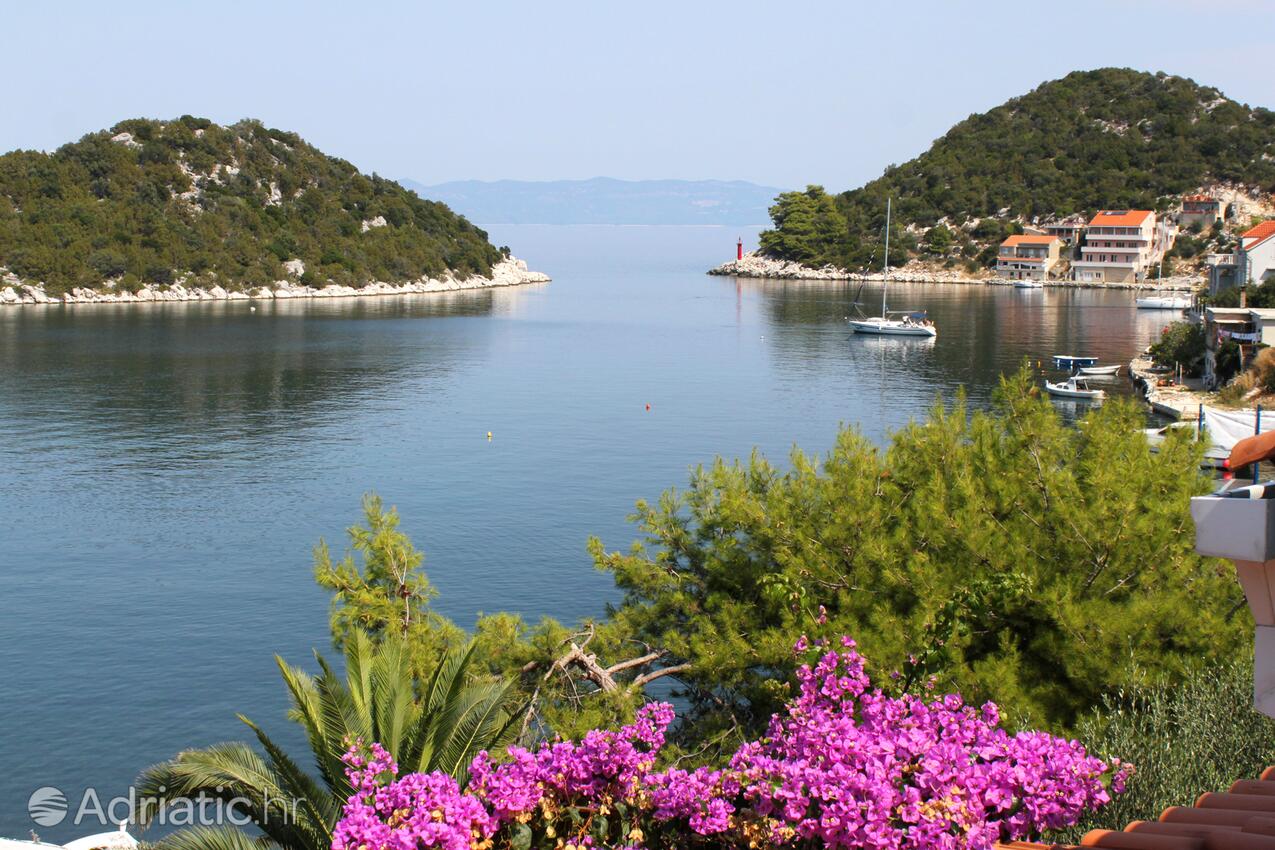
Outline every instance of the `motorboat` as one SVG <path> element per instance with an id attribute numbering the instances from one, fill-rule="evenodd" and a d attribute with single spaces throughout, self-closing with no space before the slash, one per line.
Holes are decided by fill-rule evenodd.
<path id="1" fill-rule="evenodd" d="M 1044 285 L 1039 281 L 1023 279 L 1024 280 L 1016 280 L 1012 283 L 1014 287 L 1020 289 L 1031 289 L 1029 290 L 1043 289 Z"/>
<path id="2" fill-rule="evenodd" d="M 924 311 L 888 311 L 889 239 L 892 199 L 888 199 L 885 235 L 885 257 L 883 271 L 882 308 L 880 317 L 870 317 L 848 320 L 854 333 L 880 335 L 890 335 L 924 337 L 937 337 L 937 330 L 933 322 L 929 320 Z"/>
<path id="3" fill-rule="evenodd" d="M 1090 388 L 1084 378 L 1074 376 L 1062 382 L 1055 383 L 1046 381 L 1045 388 L 1050 394 L 1058 397 L 1075 399 L 1098 400 L 1105 398 L 1104 390 Z"/>
<path id="4" fill-rule="evenodd" d="M 1118 363 L 1117 365 L 1101 366 L 1090 366 L 1080 367 L 1079 371 L 1081 375 L 1092 377 L 1108 377 L 1117 376 L 1122 368 Z"/>

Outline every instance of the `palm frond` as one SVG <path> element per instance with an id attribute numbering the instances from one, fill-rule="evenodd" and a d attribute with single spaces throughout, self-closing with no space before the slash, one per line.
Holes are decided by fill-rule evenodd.
<path id="1" fill-rule="evenodd" d="M 323 717 L 321 696 L 314 677 L 302 670 L 288 664 L 276 655 L 276 662 L 291 696 L 293 705 L 288 714 L 289 718 L 303 727 L 318 770 L 329 787 L 339 787 L 344 777 L 344 766 L 337 757 L 333 757 Z"/>
<path id="2" fill-rule="evenodd" d="M 133 817 L 141 824 L 148 824 L 159 811 L 151 811 L 151 801 L 155 801 L 162 810 L 176 800 L 203 798 L 227 801 L 233 800 L 248 801 L 248 814 L 256 819 L 261 814 L 258 810 L 264 800 L 284 797 L 286 792 L 278 776 L 256 751 L 241 743 L 225 743 L 198 750 L 184 751 L 174 758 L 146 769 L 135 782 L 137 802 Z"/>
<path id="3" fill-rule="evenodd" d="M 373 689 L 373 668 L 380 649 L 363 630 L 355 630 L 345 641 L 345 684 L 350 696 L 350 701 L 359 718 L 359 726 L 371 732 L 375 728 L 373 719 L 375 696 Z M 324 664 L 325 675 L 330 672 Z"/>
<path id="4" fill-rule="evenodd" d="M 470 686 L 447 706 L 437 724 L 432 768 L 446 772 L 463 784 L 467 778 L 470 764 L 479 751 L 501 746 L 500 733 L 507 734 L 511 730 L 509 708 L 512 682 L 497 684 Z"/>
<path id="5" fill-rule="evenodd" d="M 464 783 L 472 759 L 481 749 L 493 749 L 514 739 L 518 718 L 511 711 L 513 681 L 474 682 L 470 672 L 475 656 L 474 642 L 448 650 L 419 694 L 406 645 L 395 635 L 378 642 L 357 631 L 345 641 L 345 671 L 341 676 L 316 652 L 321 672 L 317 677 L 275 658 L 293 703 L 288 716 L 303 727 L 321 779 L 316 780 L 250 719 L 240 716 L 265 754 L 244 743 L 229 743 L 183 752 L 142 772 L 137 781 L 139 808 L 132 817 L 146 825 L 157 815 L 146 803 L 154 799 L 162 810 L 180 800 L 219 799 L 252 821 L 263 835 L 230 828 L 189 828 L 165 837 L 156 844 L 158 850 L 330 850 L 332 830 L 351 791 L 342 759 L 350 739 L 381 743 L 396 759 L 404 772 L 442 769 Z"/>
<path id="6" fill-rule="evenodd" d="M 390 636 L 380 645 L 371 665 L 371 684 L 373 699 L 374 736 L 398 759 L 413 759 L 409 731 L 419 722 L 421 707 L 415 698 L 414 683 L 406 650 L 399 638 Z"/>
<path id="7" fill-rule="evenodd" d="M 149 845 L 155 850 L 277 850 L 279 846 L 267 836 L 252 836 L 241 830 L 229 827 L 219 827 L 199 826 L 182 829 L 161 838 Z"/>
<path id="8" fill-rule="evenodd" d="M 336 789 L 322 787 L 308 775 L 262 730 L 241 714 L 239 719 L 251 728 L 267 754 L 273 767 L 290 797 L 266 802 L 274 804 L 263 807 L 269 823 L 260 825 L 267 834 L 275 834 L 274 829 L 303 829 L 331 843 L 331 832 L 339 813 L 339 807 L 334 802 L 334 794 L 340 793 Z"/>

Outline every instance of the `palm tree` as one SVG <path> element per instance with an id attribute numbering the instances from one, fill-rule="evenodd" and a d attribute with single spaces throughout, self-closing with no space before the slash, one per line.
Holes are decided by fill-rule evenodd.
<path id="1" fill-rule="evenodd" d="M 143 825 L 181 801 L 219 801 L 226 811 L 253 822 L 260 835 L 224 825 L 188 827 L 163 838 L 157 844 L 166 850 L 329 850 L 332 830 L 351 791 L 341 759 L 352 739 L 380 743 L 397 760 L 401 773 L 443 770 L 464 784 L 470 762 L 479 751 L 503 746 L 515 738 L 520 712 L 512 710 L 513 686 L 511 681 L 477 682 L 469 675 L 474 656 L 474 642 L 447 651 L 418 693 L 403 641 L 391 635 L 378 644 L 360 630 L 345 642 L 345 676 L 340 676 L 316 653 L 321 672 L 316 678 L 275 656 L 292 701 L 289 718 L 304 728 L 319 778 L 312 777 L 248 718 L 238 716 L 254 733 L 264 754 L 245 743 L 227 743 L 184 752 L 143 772 L 136 782 L 139 805 L 133 816 Z"/>

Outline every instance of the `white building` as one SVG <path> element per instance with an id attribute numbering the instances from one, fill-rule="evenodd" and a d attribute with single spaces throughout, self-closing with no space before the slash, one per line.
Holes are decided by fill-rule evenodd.
<path id="1" fill-rule="evenodd" d="M 1206 260 L 1209 272 L 1209 292 L 1214 294 L 1241 284 L 1248 286 L 1258 286 L 1275 278 L 1275 220 L 1267 220 L 1244 232 L 1240 237 L 1236 252 L 1229 255 L 1210 255 Z"/>
<path id="2" fill-rule="evenodd" d="M 1074 280 L 1080 281 L 1126 283 L 1142 280 L 1149 265 L 1158 261 L 1172 244 L 1176 231 L 1166 222 L 1157 223 L 1156 215 L 1150 210 L 1122 210 L 1118 211 L 1101 211 L 1089 222 L 1078 256 L 1072 263 Z"/>

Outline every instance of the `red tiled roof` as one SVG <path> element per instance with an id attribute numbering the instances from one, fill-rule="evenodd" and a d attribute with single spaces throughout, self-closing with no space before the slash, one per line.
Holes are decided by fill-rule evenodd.
<path id="1" fill-rule="evenodd" d="M 1274 235 L 1275 235 L 1275 219 L 1271 219 L 1260 223 L 1241 235 L 1241 240 L 1247 240 L 1252 239 L 1256 241 L 1252 244 L 1243 247 L 1250 248 Z"/>
<path id="2" fill-rule="evenodd" d="M 1089 227 L 1102 226 L 1112 226 L 1135 227 L 1141 226 L 1148 216 L 1152 216 L 1154 212 L 1145 210 L 1128 210 L 1124 211 L 1099 211 L 1090 222 Z"/>
<path id="3" fill-rule="evenodd" d="M 1001 247 L 1013 247 L 1019 245 L 1048 245 L 1054 242 L 1060 241 L 1057 236 L 1049 235 L 1042 235 L 1020 234 L 1010 236 L 1001 243 Z"/>
<path id="4" fill-rule="evenodd" d="M 1275 767 L 1268 767 L 1258 780 L 1237 780 L 1227 792 L 1202 794 L 1191 807 L 1172 807 L 1165 809 L 1157 821 L 1133 821 L 1121 831 L 1095 830 L 1084 835 L 1080 846 L 1118 850 L 1275 850 Z M 1004 850 L 1044 850 L 1058 846 L 1017 842 L 997 845 Z"/>
<path id="5" fill-rule="evenodd" d="M 1182 199 L 1187 202 L 1209 202 L 1216 203 L 1218 200 L 1210 196 L 1200 194 L 1202 195 L 1194 195 L 1186 196 Z"/>

